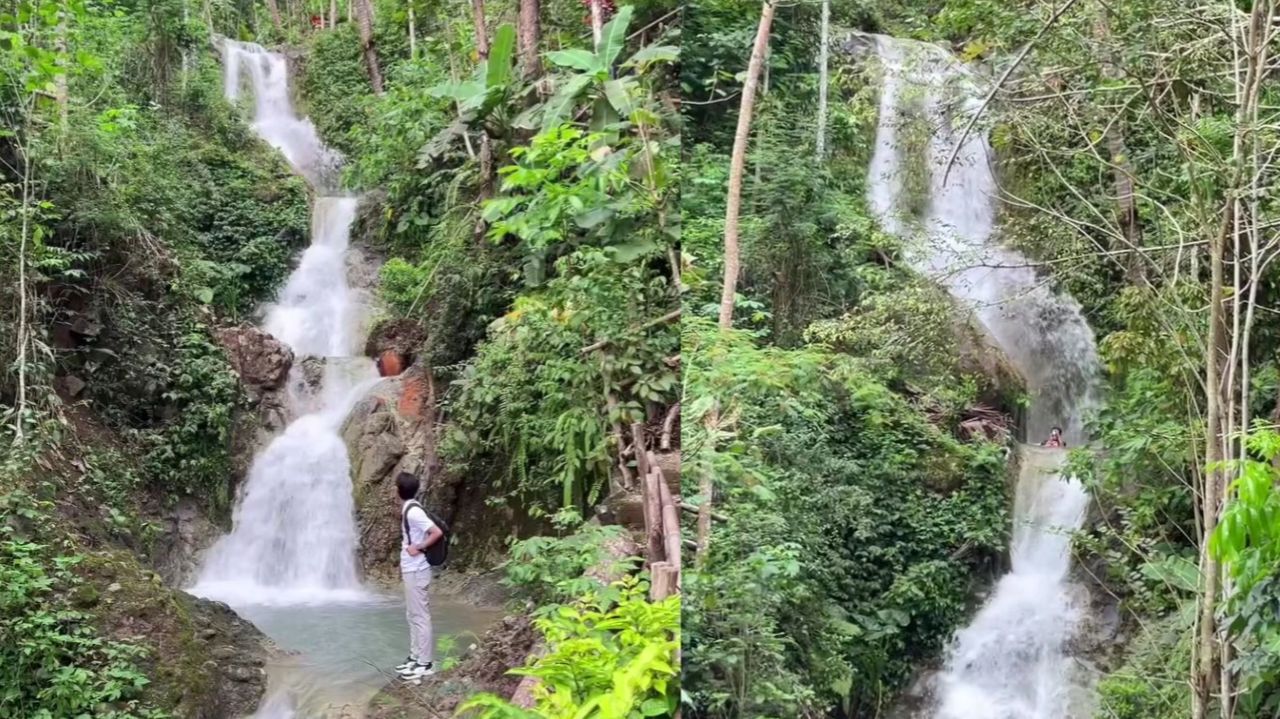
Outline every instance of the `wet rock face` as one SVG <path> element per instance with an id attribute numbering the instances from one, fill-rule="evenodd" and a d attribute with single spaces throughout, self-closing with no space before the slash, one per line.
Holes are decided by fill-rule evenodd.
<path id="1" fill-rule="evenodd" d="M 452 505 L 438 493 L 433 422 L 434 416 L 424 398 L 431 394 L 429 379 L 421 368 L 416 367 L 383 381 L 352 409 L 341 431 L 349 454 L 360 536 L 357 556 L 365 575 L 390 581 L 397 578 L 400 541 L 399 505 L 395 489 L 395 477 L 401 472 L 416 473 L 424 487 L 423 502 L 447 521 L 452 521 Z"/>
<path id="2" fill-rule="evenodd" d="M 161 528 L 162 541 L 156 543 L 151 558 L 152 564 L 168 586 L 175 587 L 188 586 L 199 567 L 199 556 L 202 551 L 212 545 L 222 532 L 192 499 L 185 498 L 178 501 L 176 505 L 154 520 Z"/>
<path id="3" fill-rule="evenodd" d="M 242 619 L 224 604 L 190 597 L 197 641 L 204 651 L 196 651 L 206 657 L 199 668 L 210 678 L 209 698 L 196 709 L 196 719 L 239 719 L 255 712 L 266 690 L 267 680 L 265 665 L 267 657 L 267 640 L 252 624 Z"/>
<path id="4" fill-rule="evenodd" d="M 294 360 L 293 352 L 287 345 L 261 329 L 248 325 L 219 329 L 215 336 L 225 349 L 233 366 L 246 388 L 251 394 L 278 389 L 283 386 Z"/>

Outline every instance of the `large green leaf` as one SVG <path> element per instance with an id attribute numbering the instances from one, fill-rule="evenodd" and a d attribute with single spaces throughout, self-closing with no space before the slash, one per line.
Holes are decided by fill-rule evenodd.
<path id="1" fill-rule="evenodd" d="M 576 48 L 565 50 L 553 51 L 546 54 L 547 59 L 558 66 L 571 68 L 587 72 L 593 72 L 597 67 L 597 60 L 595 54 L 585 49 Z"/>
<path id="2" fill-rule="evenodd" d="M 416 164 L 420 168 L 426 168 L 447 151 L 454 141 L 467 131 L 469 124 L 475 117 L 471 114 L 465 114 L 461 117 L 454 120 L 452 124 L 439 132 L 420 149 Z"/>
<path id="3" fill-rule="evenodd" d="M 604 92 L 610 104 L 617 113 L 623 117 L 629 117 L 633 109 L 629 90 L 635 84 L 633 80 L 625 79 L 613 79 L 604 83 Z"/>
<path id="4" fill-rule="evenodd" d="M 486 65 L 486 87 L 495 88 L 505 86 L 510 80 L 516 35 L 515 28 L 510 24 L 505 24 L 497 28 Z"/>
<path id="5" fill-rule="evenodd" d="M 583 74 L 571 77 L 549 101 L 544 105 L 542 127 L 544 131 L 557 125 L 572 111 L 576 98 L 590 83 L 593 78 L 589 75 Z"/>
<path id="6" fill-rule="evenodd" d="M 598 96 L 595 100 L 589 125 L 589 129 L 594 133 L 603 132 L 615 126 L 620 119 L 618 114 L 611 105 L 608 99 L 603 96 Z"/>
<path id="7" fill-rule="evenodd" d="M 640 50 L 623 63 L 624 66 L 635 66 L 642 69 L 651 64 L 661 62 L 673 62 L 679 59 L 679 48 L 672 46 L 659 46 L 651 45 Z"/>
<path id="8" fill-rule="evenodd" d="M 634 10 L 633 6 L 628 5 L 621 8 L 610 22 L 604 26 L 601 36 L 601 41 L 596 54 L 600 62 L 601 69 L 611 68 L 625 44 L 627 30 Z"/>

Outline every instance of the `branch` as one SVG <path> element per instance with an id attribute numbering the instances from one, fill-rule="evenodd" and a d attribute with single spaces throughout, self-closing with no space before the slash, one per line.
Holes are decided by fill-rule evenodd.
<path id="1" fill-rule="evenodd" d="M 627 332 L 642 332 L 655 326 L 678 319 L 681 314 L 681 310 L 677 309 L 661 317 L 649 321 L 642 325 L 629 328 Z M 579 353 L 586 354 L 598 350 L 612 343 L 613 339 L 604 339 L 582 348 Z"/>
<path id="2" fill-rule="evenodd" d="M 971 118 L 955 146 L 945 167 L 942 183 L 945 186 L 951 168 L 977 121 L 997 93 L 1033 47 L 1061 17 L 1067 10 L 1075 4 L 1076 0 L 1069 0 L 1052 15 L 1033 39 L 1024 46 L 1017 57 L 991 89 L 981 105 Z"/>

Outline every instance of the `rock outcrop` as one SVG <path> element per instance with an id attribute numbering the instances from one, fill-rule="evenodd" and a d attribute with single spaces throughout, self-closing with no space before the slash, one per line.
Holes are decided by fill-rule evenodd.
<path id="1" fill-rule="evenodd" d="M 452 522 L 451 502 L 440 496 L 435 451 L 433 398 L 434 393 L 430 376 L 419 366 L 379 383 L 352 409 L 342 429 L 342 435 L 348 449 L 360 537 L 357 558 L 366 576 L 391 580 L 396 571 L 395 558 L 399 552 L 399 518 L 394 486 L 394 477 L 401 471 L 416 473 L 426 486 L 426 503 L 448 522 Z"/>
<path id="2" fill-rule="evenodd" d="M 535 644 L 536 634 L 528 615 L 516 615 L 505 618 L 486 633 L 473 651 L 463 658 L 457 666 L 425 681 L 420 687 L 411 687 L 398 681 L 388 684 L 373 700 L 366 714 L 367 719 L 417 719 L 424 715 L 424 707 L 429 707 L 435 715 L 443 717 L 452 716 L 461 702 L 481 691 L 509 697 L 521 679 L 508 673 L 511 668 L 523 665 L 526 657 Z"/>
<path id="3" fill-rule="evenodd" d="M 295 358 L 291 347 L 261 329 L 248 324 L 217 330 L 216 337 L 238 375 L 249 404 L 249 416 L 238 423 L 237 434 L 245 434 L 244 430 L 253 428 L 248 437 L 235 437 L 237 454 L 250 453 L 268 436 L 284 427 L 289 419 L 285 398 L 286 386 Z"/>
<path id="4" fill-rule="evenodd" d="M 199 599 L 169 588 L 157 574 L 142 567 L 129 552 L 108 550 L 91 553 L 81 567 L 93 589 L 78 594 L 75 600 L 80 609 L 93 613 L 99 630 L 120 641 L 144 640 L 150 652 L 140 662 L 150 681 L 144 697 L 153 705 L 169 708 L 173 715 L 191 719 L 239 719 L 254 712 L 266 689 L 266 661 L 272 648 L 265 636 L 223 604 Z"/>
<path id="5" fill-rule="evenodd" d="M 232 365 L 246 388 L 252 394 L 278 389 L 284 384 L 294 359 L 293 351 L 283 342 L 261 329 L 249 324 L 220 329 L 216 333 L 216 338 L 225 350 Z"/>
<path id="6" fill-rule="evenodd" d="M 422 501 L 448 524 L 453 535 L 450 553 L 450 567 L 484 568 L 501 555 L 508 535 L 529 536 L 542 527 L 506 507 L 488 505 L 485 500 L 491 491 L 474 477 L 463 477 L 443 466 L 437 457 L 436 392 L 432 376 L 420 363 L 379 383 L 351 410 L 341 432 L 349 455 L 359 531 L 358 561 L 366 577 L 398 583 L 397 557 L 399 550 L 400 522 L 393 478 L 402 470 L 416 474 L 423 483 Z"/>
<path id="7" fill-rule="evenodd" d="M 222 531 L 191 498 L 181 498 L 171 508 L 167 507 L 150 521 L 158 526 L 163 540 L 155 543 L 151 552 L 150 561 L 167 585 L 174 587 L 188 586 L 199 566 L 199 554 L 214 543 Z"/>

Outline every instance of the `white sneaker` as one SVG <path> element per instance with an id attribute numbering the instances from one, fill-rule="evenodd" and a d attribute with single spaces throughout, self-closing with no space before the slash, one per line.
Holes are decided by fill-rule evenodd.
<path id="1" fill-rule="evenodd" d="M 415 662 L 412 667 L 399 672 L 400 678 L 405 681 L 417 682 L 424 678 L 432 675 L 436 673 L 432 663 L 429 662 L 424 664 Z"/>
<path id="2" fill-rule="evenodd" d="M 412 657 L 407 657 L 405 661 L 394 667 L 394 668 L 397 673 L 405 671 L 417 664 L 416 659 Z"/>

